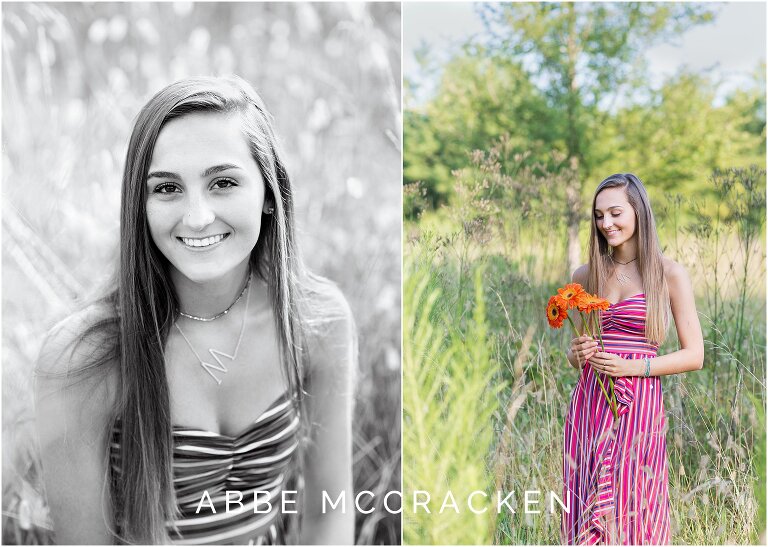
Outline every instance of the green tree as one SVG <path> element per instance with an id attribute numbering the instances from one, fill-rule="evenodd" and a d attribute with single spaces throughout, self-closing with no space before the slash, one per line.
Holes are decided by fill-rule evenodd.
<path id="1" fill-rule="evenodd" d="M 745 89 L 739 89 L 735 91 L 727 98 L 726 106 L 734 110 L 744 119 L 744 123 L 740 125 L 740 129 L 760 138 L 753 152 L 755 156 L 753 163 L 764 164 L 765 160 L 766 130 L 766 100 L 765 96 L 766 82 L 766 65 L 764 61 L 753 71 L 753 85 Z"/>
<path id="2" fill-rule="evenodd" d="M 619 96 L 626 96 L 626 87 L 642 71 L 644 63 L 642 53 L 652 45 L 676 35 L 693 25 L 711 20 L 714 15 L 708 8 L 692 4 L 664 3 L 510 3 L 506 4 L 484 4 L 479 9 L 487 30 L 490 50 L 524 61 L 525 71 L 543 92 L 551 109 L 563 119 L 564 123 L 552 126 L 551 141 L 562 141 L 566 155 L 578 161 L 583 176 L 566 189 L 568 201 L 567 221 L 569 267 L 574 270 L 580 259 L 578 232 L 582 209 L 581 196 L 584 177 L 589 175 L 594 164 L 592 146 L 603 124 L 609 118 L 612 104 Z"/>
<path id="3" fill-rule="evenodd" d="M 548 134 L 559 121 L 553 116 L 542 94 L 535 88 L 518 62 L 506 56 L 492 55 L 482 47 L 468 45 L 445 65 L 435 97 L 423 107 L 406 109 L 404 123 L 404 184 L 423 183 L 433 207 L 446 202 L 452 193 L 453 181 L 451 173 L 470 164 L 473 150 L 485 150 L 502 135 L 509 134 L 512 142 L 508 144 L 517 152 L 541 151 L 541 156 L 547 156 L 551 147 Z"/>
<path id="4" fill-rule="evenodd" d="M 609 173 L 642 168 L 643 178 L 652 185 L 656 192 L 672 192 L 690 196 L 704 191 L 706 178 L 715 168 L 746 167 L 754 163 L 765 165 L 761 157 L 765 144 L 755 121 L 756 92 L 740 92 L 722 106 L 714 106 L 715 85 L 703 76 L 685 72 L 667 81 L 659 90 L 652 92 L 648 103 L 624 107 L 603 127 L 601 143 L 595 143 L 596 148 L 603 147 L 605 160 L 595 166 L 602 172 Z"/>

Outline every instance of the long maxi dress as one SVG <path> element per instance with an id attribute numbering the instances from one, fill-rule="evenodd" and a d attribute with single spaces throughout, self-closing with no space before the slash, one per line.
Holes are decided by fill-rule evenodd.
<path id="1" fill-rule="evenodd" d="M 583 369 L 573 393 L 565 422 L 563 470 L 565 500 L 570 499 L 570 512 L 563 512 L 561 538 L 563 543 L 584 545 L 607 544 L 669 544 L 670 538 L 668 475 L 666 444 L 666 424 L 660 378 L 656 377 L 624 377 L 616 379 L 615 386 L 619 418 L 615 420 L 591 367 L 588 363 Z M 657 347 L 649 343 L 644 335 L 646 304 L 644 294 L 638 294 L 612 305 L 602 316 L 602 328 L 605 350 L 628 359 L 642 359 L 657 356 Z M 608 377 L 600 376 L 608 390 Z"/>

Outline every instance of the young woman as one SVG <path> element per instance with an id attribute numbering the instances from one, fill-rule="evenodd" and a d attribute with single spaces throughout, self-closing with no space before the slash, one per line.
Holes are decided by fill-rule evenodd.
<path id="1" fill-rule="evenodd" d="M 105 296 L 55 327 L 43 347 L 37 373 L 38 427 L 47 494 L 58 543 L 70 544 L 127 542 L 138 543 L 353 543 L 354 514 L 334 510 L 322 515 L 323 490 L 334 500 L 342 492 L 351 493 L 351 379 L 357 358 L 353 321 L 343 297 L 331 283 L 306 272 L 297 253 L 290 182 L 279 154 L 269 115 L 254 89 L 238 78 L 180 80 L 157 93 L 139 113 L 128 147 L 122 187 L 119 269 L 114 286 Z"/>
<path id="2" fill-rule="evenodd" d="M 562 542 L 570 544 L 664 544 L 670 542 L 670 531 L 665 419 L 660 376 L 701 369 L 703 361 L 703 341 L 690 280 L 683 267 L 662 255 L 647 193 L 640 180 L 632 174 L 616 174 L 600 182 L 593 200 L 589 263 L 574 271 L 573 281 L 613 303 L 602 315 L 603 351 L 598 342 L 586 336 L 572 340 L 567 356 L 570 363 L 581 371 L 566 418 L 564 441 L 564 494 L 570 498 L 570 512 L 562 515 Z M 657 350 L 666 336 L 670 308 L 681 349 L 658 357 Z M 614 416 L 599 387 L 596 374 L 600 375 L 606 387 L 608 377 L 614 378 L 618 420 Z"/>

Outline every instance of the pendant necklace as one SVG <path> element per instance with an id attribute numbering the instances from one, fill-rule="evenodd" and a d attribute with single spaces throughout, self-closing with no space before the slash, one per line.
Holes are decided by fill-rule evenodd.
<path id="1" fill-rule="evenodd" d="M 637 260 L 637 257 L 627 262 L 620 262 L 615 260 L 612 255 L 608 255 L 614 263 L 614 269 L 616 278 L 621 285 L 627 285 L 631 280 L 630 276 L 624 273 L 618 271 L 615 266 L 617 264 L 623 265 L 627 265 Z"/>
<path id="2" fill-rule="evenodd" d="M 209 348 L 208 351 L 212 358 L 216 361 L 217 365 L 204 361 L 197 352 L 177 322 L 173 323 L 190 348 L 193 353 L 198 360 L 201 367 L 221 386 L 222 380 L 214 374 L 214 370 L 226 374 L 228 370 L 220 357 L 225 357 L 233 361 L 236 359 L 243 338 L 248 310 L 250 295 L 248 288 L 250 283 L 250 271 L 249 277 L 243 290 L 233 304 L 223 312 L 212 318 L 207 319 L 190 316 L 186 314 L 181 314 L 187 317 L 201 321 L 211 321 L 226 314 L 237 302 L 247 289 L 246 301 L 242 324 L 236 345 L 231 355 L 215 348 Z"/>

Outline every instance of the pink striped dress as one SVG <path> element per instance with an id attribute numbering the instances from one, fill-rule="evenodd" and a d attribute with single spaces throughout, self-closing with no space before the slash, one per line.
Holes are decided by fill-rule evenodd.
<path id="1" fill-rule="evenodd" d="M 568 544 L 668 544 L 670 540 L 668 477 L 665 434 L 666 424 L 660 378 L 624 377 L 616 379 L 615 387 L 619 418 L 615 421 L 592 369 L 588 364 L 583 369 L 573 393 L 565 422 L 563 471 L 565 500 L 570 499 L 570 513 L 562 512 L 561 542 Z M 649 343 L 644 336 L 646 306 L 644 294 L 639 294 L 612 305 L 602 316 L 603 339 L 606 351 L 628 359 L 642 359 L 656 356 L 657 347 Z M 608 390 L 607 377 L 602 376 L 604 384 Z"/>

